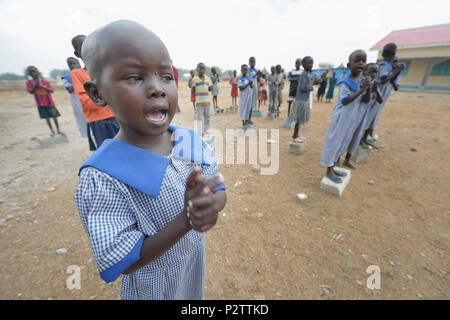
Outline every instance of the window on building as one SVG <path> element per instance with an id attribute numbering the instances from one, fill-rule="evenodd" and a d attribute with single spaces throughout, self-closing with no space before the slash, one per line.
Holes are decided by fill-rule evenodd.
<path id="1" fill-rule="evenodd" d="M 450 76 L 450 59 L 448 59 L 433 66 L 430 72 L 430 75 L 446 76 Z"/>
<path id="2" fill-rule="evenodd" d="M 399 62 L 404 63 L 405 66 L 403 70 L 401 71 L 400 75 L 406 75 L 408 72 L 410 64 L 410 61 L 401 61 Z"/>

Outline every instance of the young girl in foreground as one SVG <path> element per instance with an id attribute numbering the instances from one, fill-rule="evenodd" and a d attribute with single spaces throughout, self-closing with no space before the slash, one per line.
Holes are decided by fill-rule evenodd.
<path id="1" fill-rule="evenodd" d="M 101 28 L 87 37 L 82 48 L 82 54 L 91 78 L 84 86 L 91 99 L 99 106 L 108 105 L 120 124 L 120 130 L 114 139 L 107 139 L 81 168 L 79 174 L 80 178 L 75 198 L 81 220 L 89 239 L 94 259 L 102 279 L 108 282 L 114 281 L 122 274 L 121 299 L 202 299 L 205 270 L 205 232 L 216 224 L 218 213 L 225 206 L 226 198 L 222 176 L 218 173 L 218 158 L 212 148 L 194 131 L 169 125 L 176 111 L 178 98 L 170 56 L 163 42 L 153 33 L 142 25 L 129 21 L 116 21 Z"/>
<path id="2" fill-rule="evenodd" d="M 320 161 L 321 165 L 327 167 L 326 176 L 332 181 L 336 183 L 341 183 L 344 181 L 338 176 L 346 176 L 347 174 L 341 171 L 334 170 L 335 163 L 338 163 L 340 156 L 346 152 L 354 132 L 359 124 L 355 119 L 361 107 L 366 107 L 366 105 L 362 105 L 362 95 L 369 89 L 370 79 L 365 79 L 362 88 L 360 84 L 362 80 L 360 75 L 366 66 L 366 53 L 362 50 L 357 50 L 352 53 L 349 58 L 348 68 L 351 70 L 350 76 L 343 79 L 337 84 L 339 87 L 339 93 L 335 104 L 327 133 L 325 138 Z M 370 94 L 364 94 L 364 102 L 367 104 L 370 98 Z"/>

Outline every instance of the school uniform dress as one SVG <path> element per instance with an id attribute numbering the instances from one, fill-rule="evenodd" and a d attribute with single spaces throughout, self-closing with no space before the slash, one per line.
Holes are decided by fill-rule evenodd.
<path id="1" fill-rule="evenodd" d="M 257 108 L 258 102 L 258 92 L 257 83 L 258 85 L 257 74 L 258 70 L 255 68 L 250 67 L 248 73 L 248 75 L 250 75 L 253 82 L 253 88 L 248 87 L 251 89 L 253 93 L 251 103 L 251 110 L 255 110 L 253 109 Z"/>
<path id="2" fill-rule="evenodd" d="M 240 90 L 239 108 L 240 114 L 240 120 L 249 120 L 250 113 L 253 108 L 254 92 L 255 92 L 254 88 L 258 87 L 254 81 L 253 83 L 253 88 L 247 86 L 244 90 Z M 240 89 L 249 83 L 253 79 L 248 73 L 246 77 L 242 76 L 238 77 L 238 88 Z"/>
<path id="3" fill-rule="evenodd" d="M 367 106 L 361 106 L 363 97 L 363 94 L 347 105 L 342 104 L 360 89 L 360 84 L 349 77 L 347 77 L 337 83 L 339 87 L 339 93 L 334 107 L 332 112 L 332 116 L 330 122 L 324 141 L 324 143 L 320 160 L 320 164 L 325 167 L 329 167 L 333 166 L 340 156 L 347 152 L 351 140 L 356 129 L 359 124 L 355 120 L 361 108 L 365 108 Z"/>
<path id="4" fill-rule="evenodd" d="M 285 74 L 279 74 L 280 83 L 278 87 L 277 98 L 279 106 L 280 105 L 282 104 L 282 100 L 283 92 L 285 81 Z"/>
<path id="5" fill-rule="evenodd" d="M 295 99 L 296 93 L 297 91 L 298 81 L 302 72 L 303 71 L 299 69 L 299 70 L 294 69 L 288 73 L 288 79 L 290 82 L 289 92 L 288 101 L 294 101 Z"/>
<path id="6" fill-rule="evenodd" d="M 270 74 L 268 78 L 269 94 L 268 112 L 273 114 L 276 110 L 277 96 L 278 92 L 278 88 L 280 81 L 280 77 L 276 74 Z"/>
<path id="7" fill-rule="evenodd" d="M 37 106 L 39 115 L 41 119 L 54 118 L 59 117 L 60 113 L 55 106 L 51 93 L 41 87 L 35 88 L 34 95 L 35 101 Z M 35 80 L 26 80 L 26 90 L 31 93 L 32 88 L 35 86 L 36 82 Z M 43 78 L 39 80 L 40 85 L 44 86 L 52 90 L 54 89 L 49 82 Z"/>
<path id="8" fill-rule="evenodd" d="M 378 78 L 379 82 L 378 86 L 381 96 L 383 100 L 381 104 L 374 100 L 370 107 L 365 119 L 365 123 L 366 129 L 369 128 L 374 130 L 379 120 L 382 110 L 390 95 L 393 88 L 392 83 L 389 81 L 383 85 L 380 81 L 388 77 L 392 73 L 393 69 L 390 63 L 382 61 L 378 63 L 379 67 Z"/>
<path id="9" fill-rule="evenodd" d="M 87 122 L 87 134 L 90 151 L 94 151 L 98 149 L 105 140 L 114 138 L 121 128 L 108 106 L 98 106 L 90 99 L 83 86 L 84 82 L 90 80 L 90 77 L 86 69 L 73 69 L 70 74 L 73 87 L 80 103 Z"/>
<path id="10" fill-rule="evenodd" d="M 359 124 L 356 128 L 351 140 L 347 151 L 351 154 L 355 152 L 360 143 L 362 137 L 366 129 L 365 126 L 365 120 L 366 116 L 369 111 L 371 106 L 376 99 L 376 93 L 372 91 L 370 100 L 367 104 L 363 101 L 366 93 L 362 94 L 361 106 L 358 111 L 355 115 L 355 122 Z M 360 89 L 363 85 L 364 77 L 361 78 Z M 373 80 L 370 84 L 371 89 L 373 86 Z"/>
<path id="11" fill-rule="evenodd" d="M 162 156 L 122 141 L 109 139 L 84 163 L 79 172 L 79 184 L 74 196 L 82 224 L 89 239 L 93 257 L 101 277 L 107 283 L 115 281 L 122 273 L 139 259 L 144 239 L 157 233 L 182 212 L 187 178 L 196 165 L 201 165 L 203 175 L 210 177 L 218 175 L 218 158 L 213 149 L 194 131 L 173 126 L 169 126 L 175 144 L 169 156 Z M 191 230 L 168 250 L 152 262 L 130 274 L 122 276 L 120 299 L 204 299 L 203 283 L 205 272 L 205 234 Z M 223 184 L 212 191 L 226 190 Z"/>
<path id="12" fill-rule="evenodd" d="M 70 92 L 70 98 L 73 111 L 77 126 L 78 129 L 81 137 L 86 138 L 87 138 L 87 122 L 82 110 L 81 105 L 75 92 L 73 90 L 71 94 Z M 73 88 L 70 76 L 70 74 L 68 74 L 61 77 L 62 78 L 64 87 L 67 89 Z"/>
<path id="13" fill-rule="evenodd" d="M 219 78 L 218 80 L 218 75 L 211 75 L 211 77 L 210 78 L 213 85 L 212 95 L 214 96 L 218 96 L 219 91 L 218 82 Z"/>
<path id="14" fill-rule="evenodd" d="M 303 71 L 299 77 L 296 95 L 294 102 L 293 108 L 292 108 L 288 118 L 288 122 L 291 123 L 305 124 L 309 121 L 310 115 L 310 93 L 312 92 L 313 88 L 311 80 L 307 72 Z"/>

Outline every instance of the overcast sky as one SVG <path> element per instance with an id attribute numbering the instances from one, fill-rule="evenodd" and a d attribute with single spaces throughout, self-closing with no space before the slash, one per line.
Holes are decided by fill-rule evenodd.
<path id="1" fill-rule="evenodd" d="M 26 0 L 0 0 L 0 73 L 9 72 L 21 73 L 27 65 L 36 65 L 46 76 L 52 68 L 67 68 L 65 61 L 67 57 L 72 56 L 71 38 L 78 34 L 88 34 L 100 26 L 119 19 L 130 19 L 145 25 L 159 36 L 167 46 L 175 66 L 183 68 L 193 68 L 201 61 L 210 66 L 216 65 L 224 69 L 239 69 L 241 64 L 248 63 L 249 56 L 255 56 L 258 69 L 280 63 L 286 70 L 293 69 L 295 58 L 312 55 L 316 68 L 321 61 L 335 64 L 346 63 L 349 53 L 357 48 L 368 51 L 369 62 L 376 60 L 376 52 L 369 52 L 370 47 L 393 30 L 446 23 L 450 22 L 450 0 L 407 1 L 377 0 L 223 0 L 162 0 L 158 1 L 68 0 L 53 1 L 47 0 L 30 1 Z"/>

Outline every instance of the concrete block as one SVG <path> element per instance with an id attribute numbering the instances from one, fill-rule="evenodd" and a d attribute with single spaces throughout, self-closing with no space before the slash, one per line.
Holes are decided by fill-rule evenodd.
<path id="1" fill-rule="evenodd" d="M 352 160 L 357 163 L 367 163 L 369 159 L 372 148 L 371 146 L 367 146 L 369 147 L 366 149 L 359 146 L 358 146 L 356 150 L 352 156 Z"/>
<path id="2" fill-rule="evenodd" d="M 224 113 L 224 109 L 219 107 L 215 108 L 214 109 L 214 114 L 217 114 Z"/>
<path id="3" fill-rule="evenodd" d="M 290 153 L 297 154 L 301 154 L 305 152 L 306 150 L 306 139 L 305 141 L 299 142 L 293 142 L 295 141 L 290 142 Z"/>
<path id="4" fill-rule="evenodd" d="M 262 110 L 260 110 L 256 109 L 252 111 L 252 115 L 255 116 L 263 116 L 263 114 L 264 114 Z"/>
<path id="5" fill-rule="evenodd" d="M 343 172 L 347 173 L 347 177 L 339 177 L 344 181 L 341 183 L 335 183 L 325 176 L 322 179 L 320 185 L 320 189 L 324 191 L 328 192 L 334 195 L 341 197 L 342 194 L 349 182 L 351 177 L 351 172 L 349 169 L 339 168 L 340 167 L 335 167 L 335 169 Z"/>
<path id="6" fill-rule="evenodd" d="M 66 135 L 64 134 L 59 134 L 61 135 L 49 136 L 39 137 L 38 139 L 41 148 L 46 148 L 56 144 L 63 143 L 68 143 L 68 139 Z"/>
<path id="7" fill-rule="evenodd" d="M 283 127 L 286 128 L 290 129 L 294 127 L 295 126 L 295 122 L 290 122 L 286 120 L 283 123 Z"/>

